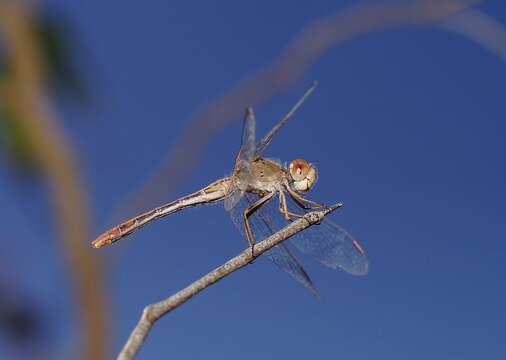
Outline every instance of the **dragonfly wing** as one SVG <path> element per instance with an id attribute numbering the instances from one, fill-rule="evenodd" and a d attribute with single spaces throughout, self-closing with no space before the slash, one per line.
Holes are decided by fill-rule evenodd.
<path id="1" fill-rule="evenodd" d="M 320 297 L 317 290 L 309 276 L 302 266 L 300 262 L 292 252 L 285 242 L 274 247 L 266 253 L 267 258 L 307 288 L 315 297 Z M 270 233 L 269 235 L 280 230 L 284 226 L 276 226 L 272 218 L 272 214 L 269 213 L 268 209 L 274 209 L 271 203 L 271 207 L 263 209 L 257 210 L 257 218 L 267 230 L 268 228 Z"/>
<path id="2" fill-rule="evenodd" d="M 354 244 L 354 238 L 338 225 L 328 219 L 324 219 L 321 223 L 309 228 L 290 239 L 291 243 L 300 252 L 310 256 L 320 263 L 328 267 L 335 269 L 339 268 L 353 275 L 366 275 L 369 269 L 368 262 L 366 255 L 359 252 Z"/>
<path id="3" fill-rule="evenodd" d="M 239 202 L 245 193 L 236 187 L 232 192 L 232 193 L 225 198 L 224 202 L 224 206 L 227 211 L 231 211 Z"/>
<path id="4" fill-rule="evenodd" d="M 312 226 L 293 236 L 289 241 L 299 252 L 310 256 L 320 263 L 328 267 L 335 269 L 339 268 L 353 275 L 366 275 L 369 269 L 368 260 L 365 254 L 361 253 L 355 246 L 355 239 L 346 231 L 341 227 L 326 217 L 320 224 Z M 290 199 L 289 204 L 294 206 L 294 202 Z"/>
<path id="5" fill-rule="evenodd" d="M 307 273 L 298 260 L 285 243 L 276 246 L 264 253 L 266 257 L 283 271 L 287 273 L 300 283 L 306 287 L 314 296 L 318 297 L 318 293 L 316 288 Z M 256 241 L 260 241 L 266 238 L 286 225 L 280 222 L 272 221 L 272 217 L 269 213 L 273 209 L 272 205 L 273 201 L 263 206 L 249 218 L 251 228 Z M 230 214 L 234 224 L 244 236 L 244 230 L 242 214 L 244 210 L 256 201 L 258 197 L 247 192 L 240 200 L 236 206 L 231 209 Z"/>
<path id="6" fill-rule="evenodd" d="M 313 92 L 317 85 L 317 82 L 313 82 L 313 83 L 306 91 L 303 95 L 297 102 L 284 117 L 280 119 L 276 125 L 272 128 L 270 132 L 263 137 L 256 145 L 256 149 L 255 156 L 259 157 L 271 142 L 273 138 L 279 130 L 292 116 L 300 107 L 309 95 Z"/>
<path id="7" fill-rule="evenodd" d="M 238 156 L 238 163 L 244 163 L 248 164 L 252 161 L 256 151 L 256 121 L 253 110 L 252 108 L 246 108 L 245 119 L 244 117 L 242 140 L 241 147 Z"/>
<path id="8" fill-rule="evenodd" d="M 271 261 L 283 271 L 287 273 L 300 283 L 306 287 L 315 297 L 319 297 L 318 291 L 309 276 L 293 253 L 289 250 L 288 246 L 282 243 L 274 247 L 270 250 L 265 253 L 266 257 Z"/>
<path id="9" fill-rule="evenodd" d="M 240 149 L 236 161 L 234 172 L 235 180 L 233 189 L 224 201 L 225 210 L 229 211 L 234 207 L 235 207 L 242 197 L 244 193 L 237 185 L 237 182 L 245 181 L 249 175 L 249 167 L 254 157 L 256 150 L 255 138 L 256 126 L 256 121 L 253 110 L 252 108 L 246 108 L 245 119 L 244 117 L 242 140 Z"/>

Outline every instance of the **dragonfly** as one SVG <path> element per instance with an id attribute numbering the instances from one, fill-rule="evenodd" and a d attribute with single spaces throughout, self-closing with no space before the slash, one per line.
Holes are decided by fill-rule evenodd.
<path id="1" fill-rule="evenodd" d="M 322 203 L 309 199 L 304 195 L 312 188 L 318 177 L 316 166 L 302 158 L 293 159 L 289 164 L 283 165 L 280 161 L 262 156 L 276 134 L 301 106 L 318 85 L 315 81 L 293 106 L 261 140 L 256 141 L 256 120 L 252 107 L 246 108 L 243 125 L 242 140 L 231 175 L 220 179 L 197 191 L 146 212 L 128 220 L 102 233 L 92 243 L 93 247 L 98 248 L 114 243 L 153 221 L 190 207 L 222 201 L 233 222 L 247 240 L 253 256 L 255 258 L 255 240 L 262 240 L 283 228 L 288 223 L 302 216 L 309 211 L 327 208 Z M 281 269 L 307 288 L 312 294 L 318 297 L 318 292 L 313 282 L 297 257 L 293 249 L 314 259 L 323 265 L 335 269 L 341 269 L 353 275 L 364 275 L 368 273 L 368 261 L 363 247 L 360 242 L 338 225 L 325 217 L 319 224 L 308 228 L 266 252 L 265 256 Z"/>

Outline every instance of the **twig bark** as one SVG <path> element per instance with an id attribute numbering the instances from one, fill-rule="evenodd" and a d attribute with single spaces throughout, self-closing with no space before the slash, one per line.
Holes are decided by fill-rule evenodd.
<path id="1" fill-rule="evenodd" d="M 279 231 L 255 245 L 255 257 L 252 257 L 251 248 L 246 249 L 238 255 L 217 268 L 210 272 L 180 291 L 164 300 L 154 304 L 148 305 L 143 311 L 140 319 L 117 358 L 119 360 L 129 360 L 133 359 L 141 347 L 155 322 L 168 313 L 183 304 L 201 291 L 237 270 L 241 269 L 251 263 L 255 258 L 299 232 L 313 225 L 318 223 L 329 213 L 343 205 L 339 203 L 335 205 L 320 211 L 313 211 L 291 223 Z"/>

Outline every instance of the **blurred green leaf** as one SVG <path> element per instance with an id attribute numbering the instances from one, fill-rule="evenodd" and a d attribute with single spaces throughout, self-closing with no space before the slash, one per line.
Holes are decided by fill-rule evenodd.
<path id="1" fill-rule="evenodd" d="M 36 162 L 33 155 L 33 151 L 27 138 L 25 130 L 21 125 L 21 122 L 17 120 L 15 114 L 4 109 L 0 109 L 0 147 L 2 147 L 6 154 L 7 159 L 20 170 L 28 170 L 32 171 L 36 169 Z"/>
<path id="2" fill-rule="evenodd" d="M 64 95 L 85 106 L 91 102 L 91 96 L 77 68 L 73 62 L 72 56 L 78 42 L 75 33 L 70 25 L 62 15 L 39 13 L 35 20 L 34 26 L 42 59 L 46 63 L 51 89 L 60 95 Z M 31 172 L 36 169 L 36 161 L 24 129 L 14 112 L 6 108 L 4 104 L 0 104 L 0 150 L 6 154 L 6 159 L 19 170 Z M 5 50 L 0 47 L 0 84 L 9 80 L 9 70 L 5 55 Z"/>
<path id="3" fill-rule="evenodd" d="M 64 91 L 70 94 L 73 100 L 83 103 L 90 102 L 90 94 L 77 68 L 72 60 L 72 55 L 76 47 L 78 40 L 75 32 L 62 15 L 42 15 L 36 20 L 35 29 L 39 42 L 41 54 L 48 68 L 50 78 L 53 88 L 57 91 Z"/>

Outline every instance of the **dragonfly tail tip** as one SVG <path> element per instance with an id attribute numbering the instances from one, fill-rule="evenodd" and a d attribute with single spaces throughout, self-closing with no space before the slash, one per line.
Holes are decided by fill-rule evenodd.
<path id="1" fill-rule="evenodd" d="M 103 247 L 106 244 L 102 241 L 99 241 L 102 239 L 97 239 L 92 242 L 92 247 L 96 249 Z"/>

